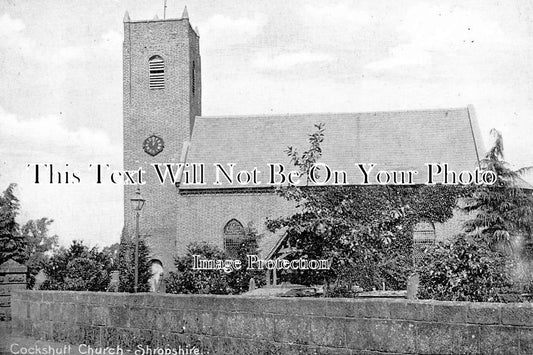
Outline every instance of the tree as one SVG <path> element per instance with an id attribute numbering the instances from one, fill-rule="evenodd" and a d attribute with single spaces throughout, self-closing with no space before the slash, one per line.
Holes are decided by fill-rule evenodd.
<path id="1" fill-rule="evenodd" d="M 412 230 L 417 221 L 443 222 L 451 217 L 458 197 L 466 193 L 466 189 L 450 186 L 386 186 L 290 186 L 279 189 L 279 194 L 286 199 L 295 203 L 298 210 L 293 215 L 267 221 L 267 227 L 273 232 L 284 228 L 286 235 L 285 243 L 295 250 L 290 258 L 329 259 L 332 266 L 328 272 L 307 270 L 288 273 L 280 277 L 296 283 L 307 284 L 325 283 L 332 286 L 336 295 L 349 295 L 352 286 L 357 285 L 366 289 L 379 288 L 385 283 L 389 289 L 400 289 L 405 288 L 407 278 L 412 270 Z M 309 136 L 309 149 L 300 154 L 291 146 L 286 151 L 295 166 L 300 167 L 300 177 L 308 179 L 312 167 L 320 158 L 322 153 L 321 144 L 324 139 L 324 125 L 316 125 L 317 130 Z"/>
<path id="2" fill-rule="evenodd" d="M 68 249 L 60 248 L 59 251 L 50 258 L 50 262 L 45 266 L 44 270 L 48 278 L 41 287 L 41 289 L 52 290 L 98 291 L 105 291 L 110 281 L 110 261 L 108 257 L 105 253 L 101 252 L 95 247 L 89 248 L 80 241 L 73 241 Z"/>
<path id="3" fill-rule="evenodd" d="M 25 259 L 25 251 L 26 243 L 22 235 L 20 234 L 19 225 L 16 220 L 20 208 L 19 201 L 13 192 L 17 184 L 10 184 L 0 197 L 0 264 L 1 264 L 10 259 L 12 259 L 20 263 L 24 263 Z"/>
<path id="4" fill-rule="evenodd" d="M 20 232 L 25 241 L 24 260 L 29 272 L 28 285 L 29 289 L 33 287 L 37 273 L 47 265 L 53 252 L 58 250 L 58 235 L 48 236 L 49 227 L 53 221 L 45 217 L 37 220 L 29 220 L 20 228 Z"/>
<path id="5" fill-rule="evenodd" d="M 124 230 L 119 247 L 117 269 L 119 272 L 119 292 L 134 292 L 135 268 L 135 241 L 124 236 Z M 149 281 L 152 275 L 149 254 L 149 250 L 143 238 L 139 238 L 138 288 L 138 292 L 149 292 Z"/>
<path id="6" fill-rule="evenodd" d="M 491 186 L 479 186 L 475 191 L 472 197 L 465 200 L 464 211 L 473 213 L 474 217 L 465 224 L 465 231 L 487 245 L 492 249 L 500 248 L 511 253 L 513 242 L 519 236 L 525 237 L 528 242 L 533 238 L 533 197 L 530 189 L 527 193 L 520 184 L 524 184 L 519 175 L 532 167 L 528 167 L 513 171 L 504 160 L 504 148 L 501 133 L 494 129 L 491 132 L 495 139 L 492 147 L 481 162 L 483 169 L 493 171 L 497 177 L 496 183 Z"/>
<path id="7" fill-rule="evenodd" d="M 525 184 L 520 178 L 520 173 L 529 169 L 525 167 L 517 171 L 512 171 L 504 160 L 503 139 L 498 131 L 492 129 L 491 134 L 495 137 L 494 144 L 481 162 L 483 169 L 493 171 L 496 177 L 495 184 L 475 187 L 472 194 L 464 199 L 463 209 L 472 216 L 465 224 L 465 233 L 455 236 L 452 240 L 441 243 L 430 249 L 422 261 L 418 270 L 420 274 L 420 297 L 443 300 L 484 301 L 505 301 L 509 291 L 521 291 L 520 287 L 529 282 L 533 285 L 531 277 L 532 265 L 530 256 L 522 254 L 523 249 L 516 248 L 517 240 L 531 241 L 533 226 L 533 196 L 523 188 Z"/>

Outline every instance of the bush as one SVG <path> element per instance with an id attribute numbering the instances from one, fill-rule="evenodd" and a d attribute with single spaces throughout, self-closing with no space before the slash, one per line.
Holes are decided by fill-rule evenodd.
<path id="1" fill-rule="evenodd" d="M 107 255 L 96 248 L 89 248 L 80 241 L 73 241 L 68 249 L 61 249 L 50 258 L 50 262 L 45 266 L 44 270 L 48 279 L 41 285 L 41 289 L 50 290 L 98 291 L 105 291 L 109 283 L 110 279 L 109 271 L 110 267 L 110 261 Z"/>
<path id="2" fill-rule="evenodd" d="M 512 285 L 503 255 L 499 252 L 493 251 L 484 243 L 463 235 L 459 235 L 449 242 L 437 244 L 434 248 L 427 249 L 417 269 L 420 275 L 419 298 L 456 301 L 497 302 L 502 300 L 499 294 L 505 291 Z"/>
<path id="3" fill-rule="evenodd" d="M 246 235 L 240 244 L 238 250 L 237 255 L 231 256 L 216 246 L 205 243 L 191 243 L 187 248 L 187 253 L 185 256 L 176 258 L 175 263 L 177 271 L 169 273 L 165 280 L 166 284 L 166 291 L 169 293 L 182 294 L 239 294 L 248 291 L 249 281 L 253 276 L 256 286 L 261 286 L 265 284 L 265 276 L 263 271 L 247 269 L 246 255 L 257 254 L 258 246 L 257 242 L 259 237 L 253 228 L 249 227 L 246 230 Z M 234 270 L 228 273 L 222 270 L 193 270 L 193 255 L 200 255 L 202 259 L 215 260 L 240 259 L 242 267 L 240 270 Z"/>

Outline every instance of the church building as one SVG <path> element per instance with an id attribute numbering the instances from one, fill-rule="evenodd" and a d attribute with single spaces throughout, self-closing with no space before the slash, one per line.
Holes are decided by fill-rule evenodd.
<path id="1" fill-rule="evenodd" d="M 272 165 L 281 164 L 287 169 L 294 168 L 286 152 L 288 146 L 296 147 L 301 152 L 309 148 L 308 138 L 318 124 L 324 124 L 323 154 L 320 160 L 334 171 L 345 171 L 358 184 L 365 176 L 357 164 L 375 164 L 375 169 L 390 171 L 417 171 L 413 184 L 428 182 L 427 164 L 446 164 L 451 171 L 472 171 L 477 168 L 484 152 L 474 111 L 471 106 L 458 108 L 385 112 L 224 116 L 202 116 L 202 92 L 200 42 L 198 31 L 192 28 L 186 8 L 181 19 L 131 20 L 127 12 L 124 19 L 123 68 L 123 108 L 124 170 L 145 170 L 144 184 L 139 188 L 146 202 L 140 216 L 140 233 L 147 241 L 154 261 L 162 264 L 164 270 L 173 270 L 175 256 L 184 254 L 188 245 L 193 242 L 205 241 L 230 251 L 244 234 L 244 228 L 251 222 L 262 236 L 260 247 L 262 256 L 269 255 L 282 236 L 269 233 L 265 227 L 265 219 L 284 216 L 296 210 L 293 205 L 275 193 L 275 187 L 269 184 L 268 173 Z M 414 232 L 415 241 L 431 242 L 452 236 L 458 232 L 464 216 L 458 214 L 445 224 L 421 223 Z M 124 219 L 127 233 L 133 236 L 135 229 L 135 216 L 129 200 L 135 196 L 138 185 L 126 185 L 124 189 Z M 188 164 L 180 173 L 175 182 L 162 184 L 154 166 Z M 260 178 L 257 182 L 230 183 L 221 168 L 229 174 L 232 168 L 235 176 L 240 171 L 260 170 Z M 189 183 L 195 173 L 205 179 L 199 183 Z"/>

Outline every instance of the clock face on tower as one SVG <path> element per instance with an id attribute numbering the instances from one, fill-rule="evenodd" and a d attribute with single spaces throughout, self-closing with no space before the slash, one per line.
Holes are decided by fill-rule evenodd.
<path id="1" fill-rule="evenodd" d="M 143 148 L 146 153 L 152 156 L 155 156 L 161 152 L 164 148 L 164 143 L 163 139 L 155 135 L 150 136 L 144 140 L 143 144 Z"/>

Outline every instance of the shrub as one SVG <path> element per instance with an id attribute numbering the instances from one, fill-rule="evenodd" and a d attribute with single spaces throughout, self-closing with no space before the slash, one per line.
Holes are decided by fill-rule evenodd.
<path id="1" fill-rule="evenodd" d="M 98 291 L 105 291 L 110 281 L 109 269 L 110 265 L 110 261 L 107 255 L 95 248 L 90 249 L 80 241 L 73 241 L 68 249 L 61 249 L 50 258 L 50 262 L 45 266 L 44 270 L 48 278 L 41 287 L 41 289 L 52 290 Z"/>
<path id="2" fill-rule="evenodd" d="M 257 286 L 261 286 L 265 283 L 263 271 L 247 269 L 246 255 L 257 254 L 258 246 L 257 242 L 259 237 L 253 228 L 249 226 L 246 230 L 245 236 L 239 246 L 237 255 L 231 256 L 216 246 L 205 243 L 191 243 L 187 248 L 187 255 L 176 258 L 175 263 L 177 271 L 169 273 L 165 280 L 166 284 L 166 291 L 169 293 L 184 294 L 239 294 L 248 291 L 249 281 L 253 277 Z M 230 272 L 226 272 L 222 270 L 193 270 L 193 255 L 199 255 L 202 259 L 215 260 L 240 259 L 242 267 L 240 270 L 234 270 Z"/>
<path id="3" fill-rule="evenodd" d="M 486 244 L 464 235 L 458 235 L 449 242 L 441 243 L 432 248 L 428 249 L 420 262 L 418 269 L 420 276 L 419 298 L 454 301 L 465 301 L 492 302 L 501 301 L 499 294 L 511 286 L 511 280 L 507 271 L 504 257 L 500 252 L 491 250 Z"/>

